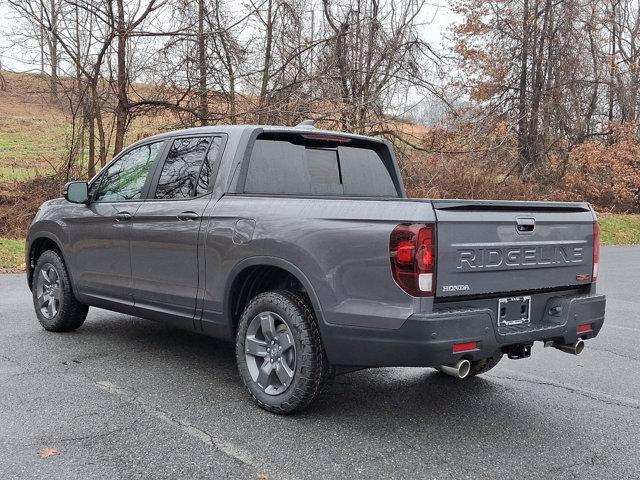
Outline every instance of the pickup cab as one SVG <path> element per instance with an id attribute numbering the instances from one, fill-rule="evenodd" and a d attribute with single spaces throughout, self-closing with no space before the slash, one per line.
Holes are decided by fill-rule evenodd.
<path id="1" fill-rule="evenodd" d="M 311 403 L 334 374 L 370 367 L 402 366 L 431 367 L 462 380 L 492 369 L 503 356 L 514 359 L 530 357 L 532 343 L 539 341 L 569 353 L 580 354 L 586 340 L 596 336 L 604 323 L 605 297 L 595 292 L 599 260 L 598 227 L 594 210 L 585 203 L 407 199 L 392 147 L 382 139 L 316 129 L 306 122 L 298 127 L 258 126 L 210 126 L 165 133 L 136 142 L 117 156 L 90 181 L 67 183 L 63 197 L 43 203 L 28 232 L 26 251 L 27 276 L 38 320 L 47 331 L 71 331 L 83 325 L 89 306 L 130 314 L 235 342 L 238 372 L 249 394 L 260 407 L 279 414 L 301 410 Z"/>

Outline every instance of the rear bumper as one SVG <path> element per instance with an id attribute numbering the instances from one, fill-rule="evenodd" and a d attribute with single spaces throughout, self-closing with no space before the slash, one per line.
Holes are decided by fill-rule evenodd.
<path id="1" fill-rule="evenodd" d="M 323 338 L 329 361 L 335 365 L 355 367 L 412 366 L 437 366 L 455 363 L 458 359 L 479 360 L 500 354 L 513 345 L 531 344 L 536 341 L 553 341 L 557 343 L 571 344 L 576 342 L 578 338 L 587 339 L 595 337 L 602 328 L 606 303 L 604 295 L 588 294 L 569 296 L 555 296 L 548 299 L 542 317 L 530 324 L 516 327 L 498 328 L 494 311 L 486 308 L 474 309 L 460 309 L 428 314 L 415 314 L 410 316 L 400 328 L 392 330 L 332 326 L 323 330 Z M 453 354 L 453 344 L 478 341 L 477 350 Z M 590 323 L 591 330 L 577 334 L 577 326 Z"/>

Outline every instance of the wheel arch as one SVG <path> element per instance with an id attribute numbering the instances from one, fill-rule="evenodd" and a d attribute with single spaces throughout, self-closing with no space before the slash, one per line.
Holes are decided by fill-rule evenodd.
<path id="1" fill-rule="evenodd" d="M 34 269 L 38 259 L 46 250 L 56 250 L 60 255 L 66 267 L 70 280 L 71 280 L 71 274 L 68 263 L 66 259 L 64 251 L 62 247 L 62 242 L 53 234 L 49 232 L 39 232 L 34 238 L 30 239 L 28 246 L 28 250 L 26 253 L 26 262 L 27 280 L 29 288 L 31 289 Z M 72 283 L 72 288 L 74 288 L 73 280 Z"/>
<path id="2" fill-rule="evenodd" d="M 237 264 L 231 271 L 225 286 L 223 309 L 228 322 L 229 331 L 232 339 L 234 337 L 237 324 L 242 308 L 239 308 L 238 299 L 242 307 L 255 295 L 251 295 L 252 290 L 245 286 L 251 277 L 251 273 L 263 272 L 267 269 L 276 269 L 281 272 L 285 272 L 298 282 L 308 297 L 318 322 L 318 326 L 322 334 L 324 319 L 320 302 L 314 288 L 306 275 L 296 265 L 282 258 L 270 256 L 256 256 L 245 259 Z"/>

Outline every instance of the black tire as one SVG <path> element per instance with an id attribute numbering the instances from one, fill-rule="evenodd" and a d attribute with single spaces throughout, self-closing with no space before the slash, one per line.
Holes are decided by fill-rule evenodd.
<path id="1" fill-rule="evenodd" d="M 470 369 L 468 377 L 479 375 L 487 372 L 492 369 L 501 361 L 502 355 L 496 355 L 498 356 L 491 357 L 484 359 L 470 362 Z"/>
<path id="2" fill-rule="evenodd" d="M 89 306 L 79 303 L 73 293 L 67 269 L 59 253 L 54 250 L 46 250 L 38 259 L 34 269 L 32 281 L 32 296 L 35 310 L 38 320 L 45 330 L 56 332 L 68 332 L 79 328 L 85 321 Z M 43 271 L 47 274 L 47 278 L 52 277 L 49 273 L 54 271 L 58 280 L 52 290 L 57 296 L 53 307 L 49 310 L 49 301 L 44 306 L 38 296 L 42 293 L 43 284 L 48 283 L 41 279 L 39 285 L 39 278 L 43 275 Z"/>
<path id="3" fill-rule="evenodd" d="M 280 290 L 261 293 L 251 300 L 244 310 L 239 322 L 236 335 L 236 358 L 240 376 L 247 390 L 258 406 L 268 411 L 279 414 L 286 414 L 302 410 L 310 405 L 320 394 L 331 377 L 332 370 L 327 360 L 321 340 L 320 333 L 314 313 L 302 295 L 290 291 Z M 293 339 L 292 352 L 296 365 L 290 370 L 294 374 L 287 387 L 281 384 L 282 392 L 269 393 L 252 376 L 248 362 L 252 361 L 245 345 L 247 333 L 253 321 L 266 312 L 273 312 L 285 325 L 285 333 L 290 332 Z M 263 361 L 265 366 L 269 360 L 269 355 L 265 354 Z M 261 360 L 256 355 L 255 360 Z M 276 374 L 274 369 L 271 374 Z"/>

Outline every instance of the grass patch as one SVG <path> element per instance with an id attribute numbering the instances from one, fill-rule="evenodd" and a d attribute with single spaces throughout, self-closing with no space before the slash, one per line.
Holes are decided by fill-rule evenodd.
<path id="1" fill-rule="evenodd" d="M 48 114 L 46 118 L 32 119 L 4 116 L 0 121 L 0 164 L 7 166 L 17 165 L 26 167 L 35 164 L 44 164 L 48 161 L 55 161 L 64 155 L 66 148 L 66 138 L 70 125 L 63 115 L 59 114 L 54 116 Z"/>
<path id="2" fill-rule="evenodd" d="M 600 234 L 600 240 L 603 245 L 631 245 L 640 244 L 640 215 L 620 214 L 609 214 L 599 216 Z"/>
<path id="3" fill-rule="evenodd" d="M 17 240 L 4 238 L 0 238 L 0 268 L 5 269 L 16 269 L 24 265 L 24 252 L 25 244 L 24 240 Z"/>
<path id="4" fill-rule="evenodd" d="M 23 181 L 31 179 L 36 177 L 39 173 L 43 173 L 51 169 L 43 169 L 23 167 L 6 167 L 0 166 L 0 181 Z"/>
<path id="5" fill-rule="evenodd" d="M 37 173 L 48 174 L 57 169 L 62 169 L 67 153 L 71 134 L 73 127 L 64 101 L 50 102 L 47 76 L 2 71 L 8 86 L 6 91 L 2 92 L 0 106 L 0 182 L 23 181 L 33 179 Z M 137 140 L 168 129 L 177 120 L 172 114 L 154 115 L 136 117 L 129 127 L 125 140 L 125 146 Z M 110 133 L 114 119 L 106 113 L 103 119 L 108 135 L 108 160 L 113 150 L 113 139 Z M 88 141 L 85 137 L 83 158 L 78 160 L 78 164 L 86 167 L 88 160 Z M 75 173 L 75 177 L 80 180 L 83 175 Z"/>

